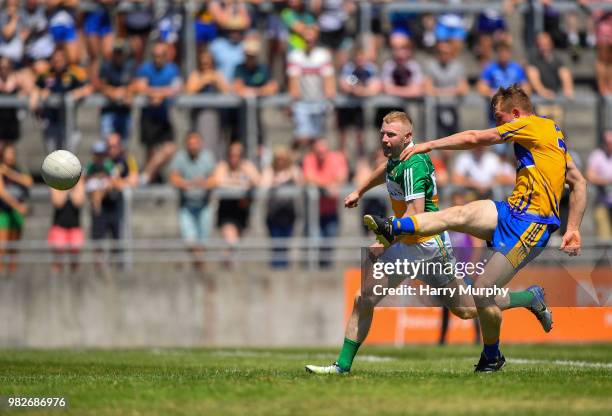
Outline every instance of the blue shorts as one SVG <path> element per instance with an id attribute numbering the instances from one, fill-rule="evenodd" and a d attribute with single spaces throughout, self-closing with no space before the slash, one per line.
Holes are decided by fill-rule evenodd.
<path id="1" fill-rule="evenodd" d="M 89 12 L 85 14 L 84 21 L 84 31 L 86 35 L 97 35 L 103 37 L 111 33 L 112 29 L 111 19 L 108 11 L 104 10 L 104 11 Z"/>
<path id="2" fill-rule="evenodd" d="M 510 205 L 505 201 L 494 201 L 498 214 L 497 226 L 494 232 L 492 240 L 487 242 L 488 246 L 505 255 L 512 264 L 518 270 L 537 256 L 543 250 L 537 249 L 546 247 L 551 234 L 559 227 L 553 224 L 543 224 L 521 219 L 516 216 L 512 215 Z"/>
<path id="3" fill-rule="evenodd" d="M 77 37 L 77 32 L 75 26 L 60 25 L 52 26 L 49 28 L 54 41 L 57 43 L 61 43 L 70 42 L 76 41 Z"/>

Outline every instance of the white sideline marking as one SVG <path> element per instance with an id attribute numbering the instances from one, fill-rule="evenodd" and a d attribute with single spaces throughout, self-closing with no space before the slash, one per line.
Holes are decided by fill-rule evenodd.
<path id="1" fill-rule="evenodd" d="M 535 359 L 513 358 L 509 358 L 507 361 L 511 363 L 522 364 L 549 364 L 572 367 L 597 368 L 612 369 L 612 363 L 606 362 L 591 362 L 585 361 L 563 360 L 551 360 Z"/>
<path id="2" fill-rule="evenodd" d="M 291 354 L 293 353 L 278 353 L 262 351 L 215 351 L 211 354 L 218 356 L 233 357 L 241 357 L 245 358 L 254 357 L 266 357 L 284 359 L 300 359 L 305 357 L 305 354 L 299 353 Z M 365 355 L 358 355 L 356 358 L 357 361 L 372 362 L 386 362 L 395 360 L 396 358 L 387 356 Z M 337 354 L 330 354 L 319 353 L 315 354 L 306 354 L 308 359 L 328 359 L 332 360 L 337 358 Z"/>

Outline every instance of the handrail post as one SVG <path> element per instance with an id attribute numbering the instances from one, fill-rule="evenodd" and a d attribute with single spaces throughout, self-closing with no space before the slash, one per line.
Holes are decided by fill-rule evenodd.
<path id="1" fill-rule="evenodd" d="M 258 129 L 259 127 L 257 122 L 258 116 L 258 106 L 257 97 L 249 96 L 245 98 L 244 105 L 246 116 L 246 125 L 247 129 L 245 137 L 246 143 L 246 154 L 248 159 L 255 163 L 257 152 L 256 152 L 259 133 Z"/>

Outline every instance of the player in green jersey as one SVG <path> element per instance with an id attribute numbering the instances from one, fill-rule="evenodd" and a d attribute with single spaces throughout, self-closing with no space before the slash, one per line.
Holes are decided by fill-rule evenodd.
<path id="1" fill-rule="evenodd" d="M 386 183 L 395 217 L 402 218 L 424 212 L 438 211 L 438 198 L 434 167 L 429 156 L 425 154 L 420 154 L 402 162 L 399 157 L 403 150 L 414 145 L 412 141 L 412 121 L 406 113 L 394 111 L 385 116 L 380 132 L 381 146 L 388 161 L 378 166 L 366 183 L 345 198 L 345 207 L 354 208 L 363 194 L 374 187 Z M 374 308 L 385 296 L 361 291 L 355 298 L 353 310 L 347 324 L 343 347 L 336 362 L 327 366 L 306 365 L 306 371 L 318 374 L 345 374 L 349 372 L 354 358 L 361 344 L 368 334 L 372 320 Z M 413 262 L 454 262 L 454 254 L 447 231 L 439 234 L 427 236 L 404 235 L 399 237 L 377 258 L 379 262 L 391 263 L 406 259 Z M 459 295 L 460 291 L 456 290 L 453 295 L 441 294 L 439 298 L 455 315 L 463 319 L 471 319 L 478 316 L 473 297 L 468 294 Z M 454 289 L 465 286 L 463 279 L 456 279 L 454 273 L 433 272 L 420 275 L 416 277 L 430 287 Z M 531 307 L 531 303 L 514 302 L 511 306 L 507 295 L 500 295 L 499 303 L 509 307 Z M 388 279 L 389 287 L 399 285 L 403 279 Z M 369 216 L 365 215 L 364 220 L 367 226 Z M 520 297 L 521 291 L 512 294 Z"/>

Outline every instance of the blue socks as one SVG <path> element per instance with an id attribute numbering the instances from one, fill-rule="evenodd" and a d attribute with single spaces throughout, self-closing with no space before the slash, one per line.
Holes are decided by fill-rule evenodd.
<path id="1" fill-rule="evenodd" d="M 499 339 L 496 343 L 492 344 L 484 344 L 484 349 L 483 351 L 486 357 L 491 360 L 496 358 L 500 355 L 499 346 Z"/>
<path id="2" fill-rule="evenodd" d="M 413 220 L 410 216 L 405 218 L 394 218 L 392 222 L 393 226 L 393 235 L 409 234 L 413 234 L 415 231 L 415 225 Z"/>

